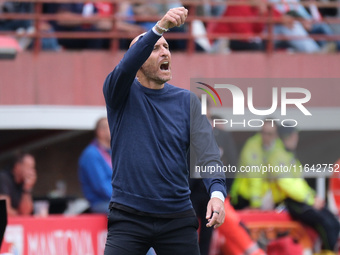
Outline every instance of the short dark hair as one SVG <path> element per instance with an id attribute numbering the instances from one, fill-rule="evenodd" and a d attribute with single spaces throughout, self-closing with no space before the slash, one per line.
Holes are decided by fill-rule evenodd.
<path id="1" fill-rule="evenodd" d="M 32 154 L 27 151 L 23 151 L 19 150 L 21 151 L 16 151 L 13 155 L 13 157 L 10 163 L 10 167 L 12 170 L 14 166 L 18 163 L 22 163 L 24 158 L 27 156 L 35 157 Z"/>

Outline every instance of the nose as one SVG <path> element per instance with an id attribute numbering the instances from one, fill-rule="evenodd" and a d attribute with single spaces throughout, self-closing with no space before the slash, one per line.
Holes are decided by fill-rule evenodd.
<path id="1" fill-rule="evenodd" d="M 170 56 L 170 52 L 168 48 L 164 47 L 161 47 L 161 55 L 164 56 Z"/>

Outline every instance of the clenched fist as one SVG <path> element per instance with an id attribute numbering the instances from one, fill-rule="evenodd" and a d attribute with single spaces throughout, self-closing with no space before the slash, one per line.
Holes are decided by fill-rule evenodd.
<path id="1" fill-rule="evenodd" d="M 168 29 L 172 28 L 176 26 L 180 26 L 183 24 L 184 24 L 188 14 L 188 10 L 186 8 L 182 7 L 177 7 L 179 8 L 173 8 L 168 11 L 159 22 L 158 25 L 163 28 Z"/>

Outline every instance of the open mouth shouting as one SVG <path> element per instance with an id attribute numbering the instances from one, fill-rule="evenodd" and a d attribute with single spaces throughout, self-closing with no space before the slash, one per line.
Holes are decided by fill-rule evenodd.
<path id="1" fill-rule="evenodd" d="M 170 66 L 169 61 L 165 61 L 161 63 L 160 68 L 161 71 L 166 71 L 164 72 L 170 71 Z"/>

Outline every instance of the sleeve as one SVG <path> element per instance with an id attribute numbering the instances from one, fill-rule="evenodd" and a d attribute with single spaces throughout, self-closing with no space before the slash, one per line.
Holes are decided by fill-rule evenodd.
<path id="1" fill-rule="evenodd" d="M 315 192 L 314 191 L 303 178 L 281 178 L 277 180 L 278 184 L 278 185 L 283 192 L 290 198 L 296 201 L 310 205 L 313 205 L 314 203 Z"/>
<path id="2" fill-rule="evenodd" d="M 263 23 L 253 23 L 253 31 L 256 33 L 262 33 L 264 30 L 265 26 L 267 26 L 267 23 L 265 22 Z M 273 11 L 273 17 L 278 19 L 282 17 L 281 11 L 280 13 L 277 9 L 274 8 L 272 11 Z M 269 18 L 271 16 L 268 11 L 264 17 Z"/>
<path id="3" fill-rule="evenodd" d="M 285 195 L 294 200 L 299 202 L 308 204 L 309 205 L 313 205 L 314 203 L 315 191 L 310 187 L 305 179 L 300 176 L 295 176 L 295 178 L 278 178 L 277 183 L 281 191 L 285 193 Z M 299 160 L 297 160 L 293 154 L 283 151 L 279 157 L 287 160 L 280 164 L 288 166 L 290 164 L 295 164 L 297 169 L 298 169 L 302 166 Z"/>
<path id="4" fill-rule="evenodd" d="M 190 100 L 190 144 L 191 148 L 190 151 L 195 154 L 196 158 L 196 166 L 215 167 L 219 166 L 222 170 L 223 165 L 220 159 L 220 152 L 215 140 L 213 133 L 212 128 L 206 116 L 201 114 L 201 108 L 199 100 L 195 94 L 191 93 Z M 208 192 L 210 196 L 214 191 L 221 191 L 225 198 L 226 196 L 225 174 L 222 172 L 216 172 L 213 174 L 208 173 L 202 174 L 201 172 L 201 176 Z"/>
<path id="5" fill-rule="evenodd" d="M 312 17 L 308 12 L 304 6 L 300 5 L 298 5 L 298 6 L 294 8 L 293 6 L 291 9 L 295 9 L 298 14 L 303 18 L 307 20 L 312 20 Z"/>
<path id="6" fill-rule="evenodd" d="M 109 74 L 105 80 L 103 88 L 103 92 L 107 106 L 114 109 L 120 106 L 126 99 L 129 93 L 132 84 L 136 76 L 137 72 L 144 63 L 147 60 L 160 36 L 155 34 L 151 29 L 145 35 L 141 36 L 137 42 L 127 51 L 122 59 L 112 72 Z"/>

